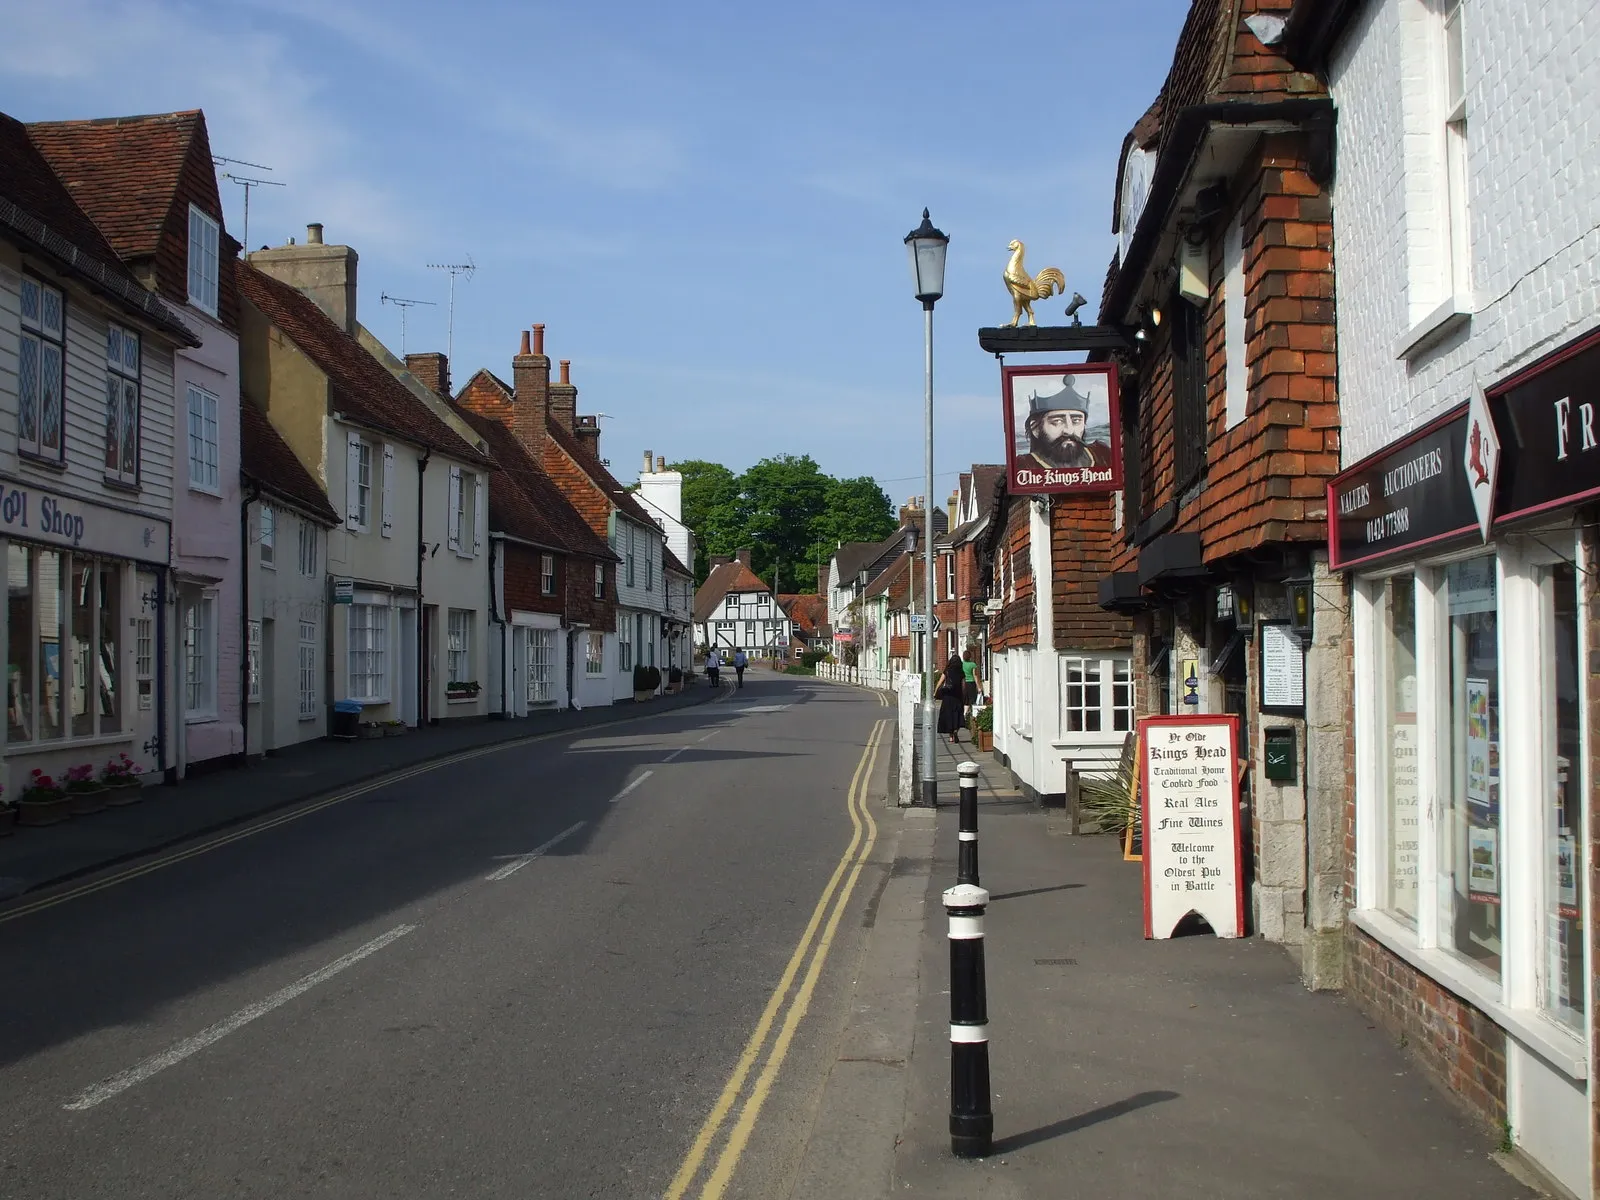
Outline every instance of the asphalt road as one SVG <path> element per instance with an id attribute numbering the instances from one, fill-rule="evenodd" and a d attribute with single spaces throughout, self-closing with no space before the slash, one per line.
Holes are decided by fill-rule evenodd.
<path id="1" fill-rule="evenodd" d="M 197 855 L 170 852 L 145 873 L 9 920 L 0 915 L 0 1198 L 107 1197 L 760 1197 L 785 1195 L 848 1004 L 865 921 L 890 856 L 861 805 L 868 774 L 882 778 L 886 756 L 868 751 L 879 721 L 893 716 L 873 694 L 751 671 L 745 690 L 707 706 L 475 757 L 331 804 L 307 806 Z"/>

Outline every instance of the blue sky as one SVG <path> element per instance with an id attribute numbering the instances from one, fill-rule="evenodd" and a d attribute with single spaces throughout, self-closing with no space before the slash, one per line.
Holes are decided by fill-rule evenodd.
<path id="1" fill-rule="evenodd" d="M 738 470 L 772 453 L 809 453 L 831 474 L 876 476 L 897 503 L 922 489 L 922 326 L 901 241 L 925 207 L 952 238 L 945 298 L 936 309 L 936 495 L 943 499 L 966 464 L 999 458 L 1003 445 L 997 362 L 976 347 L 975 328 L 1010 318 L 1001 276 L 1011 237 L 1026 241 L 1030 270 L 1056 264 L 1095 307 L 1110 252 L 1113 173 L 1122 137 L 1160 88 L 1188 2 L 710 4 L 345 3 L 341 0 L 268 0 L 265 4 L 0 0 L 0 108 L 24 121 L 205 108 L 215 153 L 266 165 L 286 186 L 252 192 L 249 245 L 280 244 L 315 220 L 361 255 L 360 319 L 398 351 L 401 315 L 379 293 L 439 302 L 409 310 L 408 349 L 444 349 L 447 278 L 425 264 L 474 259 L 478 273 L 457 287 L 453 373 L 458 384 L 481 365 L 506 376 L 521 328 L 543 321 L 552 358 L 571 358 L 581 411 L 606 413 L 601 448 L 623 480 L 634 478 L 642 452 L 721 461 Z M 242 191 L 224 183 L 229 230 L 242 234 Z M 1040 320 L 1060 322 L 1063 303 L 1041 304 Z"/>

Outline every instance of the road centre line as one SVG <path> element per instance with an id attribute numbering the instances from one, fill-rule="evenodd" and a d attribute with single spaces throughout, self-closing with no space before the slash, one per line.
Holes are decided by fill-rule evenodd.
<path id="1" fill-rule="evenodd" d="M 719 732 L 719 729 L 715 728 L 702 735 L 697 741 L 702 743 L 708 740 Z"/>
<path id="2" fill-rule="evenodd" d="M 663 761 L 666 762 L 672 762 L 690 747 L 684 746 L 676 749 L 669 754 Z"/>
<path id="3" fill-rule="evenodd" d="M 275 815 L 267 816 L 199 843 L 185 846 L 150 861 L 138 862 L 112 874 L 0 911 L 1 924 L 117 885 L 305 817 L 335 805 L 442 768 L 535 743 L 571 736 L 584 731 L 568 729 L 528 735 L 438 758 L 368 780 L 319 799 L 308 800 Z M 668 716 L 679 709 L 644 715 L 607 723 L 610 728 Z"/>
<path id="4" fill-rule="evenodd" d="M 646 769 L 645 771 L 623 788 L 611 798 L 610 803 L 615 804 L 637 788 L 653 775 L 653 769 Z"/>
<path id="5" fill-rule="evenodd" d="M 862 824 L 854 812 L 858 794 L 865 813 L 866 809 L 864 798 L 887 721 L 881 719 L 875 723 L 851 780 L 847 803 L 854 830 L 850 841 L 824 888 L 799 941 L 738 1060 L 733 1071 L 662 1200 L 681 1200 L 692 1184 L 711 1147 L 743 1089 L 746 1079 L 765 1045 L 777 1015 L 824 920 L 831 900 L 862 842 Z M 720 1174 L 726 1161 L 729 1177 L 739 1154 L 728 1162 L 731 1141 L 716 1165 Z M 849 893 L 845 893 L 829 925 L 828 943 Z M 742 1126 L 750 1110 L 748 1101 L 738 1120 Z M 772 1058 L 761 1078 L 777 1070 Z M 820 971 L 821 955 L 813 959 L 813 972 Z M 858 865 L 849 885 L 853 888 Z M 750 1114 L 749 1123 L 753 1126 L 755 1112 Z M 808 1004 L 810 990 L 803 989 Z"/>
<path id="6" fill-rule="evenodd" d="M 416 929 L 416 925 L 402 924 L 262 1000 L 239 1010 L 227 1018 L 151 1057 L 90 1087 L 62 1107 L 71 1111 L 82 1111 L 95 1106 L 171 1067 L 336 975 Z"/>
<path id="7" fill-rule="evenodd" d="M 518 856 L 515 860 L 500 868 L 485 877 L 487 881 L 498 881 L 508 877 L 545 854 L 556 845 L 578 832 L 585 826 L 586 821 L 579 821 L 545 842 L 526 855 Z"/>

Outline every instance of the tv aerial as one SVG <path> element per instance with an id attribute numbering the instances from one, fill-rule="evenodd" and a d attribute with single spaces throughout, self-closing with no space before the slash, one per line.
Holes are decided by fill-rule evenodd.
<path id="1" fill-rule="evenodd" d="M 436 306 L 436 302 L 416 299 L 409 299 L 392 296 L 383 291 L 380 296 L 380 303 L 392 304 L 399 308 L 402 322 L 401 339 L 402 359 L 406 356 L 407 312 L 410 307 L 419 305 Z"/>
<path id="2" fill-rule="evenodd" d="M 447 332 L 447 359 L 453 358 L 453 319 L 455 284 L 457 276 L 462 274 L 469 282 L 476 270 L 474 260 L 469 254 L 463 263 L 427 263 L 427 268 L 446 271 L 450 276 L 449 302 Z"/>
<path id="3" fill-rule="evenodd" d="M 241 243 L 248 253 L 249 241 L 248 229 L 249 221 L 250 193 L 252 188 L 262 186 L 287 186 L 284 183 L 255 177 L 239 175 L 226 170 L 220 172 L 221 177 L 244 188 L 244 216 Z M 221 156 L 213 155 L 213 164 L 220 167 L 232 165 L 259 171 L 272 171 L 271 167 Z"/>

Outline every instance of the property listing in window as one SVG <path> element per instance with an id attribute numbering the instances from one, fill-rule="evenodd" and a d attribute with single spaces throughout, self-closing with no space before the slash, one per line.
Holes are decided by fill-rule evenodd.
<path id="1" fill-rule="evenodd" d="M 1552 784 L 1545 829 L 1546 888 L 1544 941 L 1548 958 L 1541 990 L 1545 1008 L 1558 1019 L 1581 1033 L 1585 1024 L 1585 931 L 1581 915 L 1582 884 L 1585 876 L 1583 821 L 1583 724 L 1578 577 L 1574 565 L 1563 562 L 1546 569 L 1543 583 L 1553 635 L 1554 669 L 1543 672 L 1547 724 L 1554 732 L 1553 761 L 1546 766 Z"/>
<path id="2" fill-rule="evenodd" d="M 1381 753 L 1380 779 L 1386 788 L 1387 835 L 1386 908 L 1399 919 L 1416 926 L 1420 834 L 1418 776 L 1420 750 L 1417 725 L 1416 602 L 1415 576 L 1409 572 L 1392 576 L 1382 582 L 1381 610 L 1383 624 L 1377 648 L 1383 685 L 1380 694 L 1379 730 L 1388 734 L 1385 753 Z"/>
<path id="3" fill-rule="evenodd" d="M 1440 863 L 1452 882 L 1448 902 L 1441 910 L 1441 941 L 1484 969 L 1498 976 L 1501 968 L 1502 932 L 1500 913 L 1503 865 L 1500 832 L 1500 698 L 1496 561 L 1491 554 L 1448 565 L 1445 572 L 1448 602 L 1450 682 L 1448 721 L 1451 755 L 1451 785 L 1440 830 Z"/>

